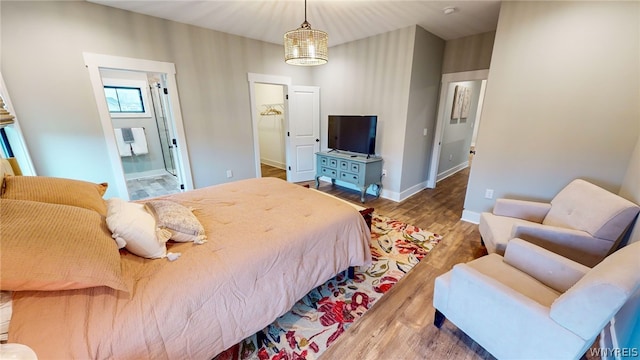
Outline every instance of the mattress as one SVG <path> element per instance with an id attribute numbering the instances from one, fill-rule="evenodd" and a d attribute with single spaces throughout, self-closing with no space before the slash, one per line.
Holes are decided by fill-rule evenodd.
<path id="1" fill-rule="evenodd" d="M 350 205 L 306 188 L 273 178 L 243 180 L 163 197 L 193 208 L 196 216 L 204 226 L 208 240 L 206 244 L 181 243 L 169 244 L 169 251 L 183 253 L 178 260 L 171 262 L 164 259 L 148 260 L 123 251 L 121 258 L 122 269 L 133 290 L 130 294 L 103 287 L 76 290 L 41 292 L 15 292 L 13 302 L 13 315 L 9 330 L 9 341 L 25 344 L 32 348 L 40 359 L 78 358 L 157 359 L 191 358 L 209 359 L 269 324 L 292 307 L 294 303 L 312 289 L 351 266 L 368 266 L 372 260 L 369 248 L 370 232 L 358 211 Z"/>

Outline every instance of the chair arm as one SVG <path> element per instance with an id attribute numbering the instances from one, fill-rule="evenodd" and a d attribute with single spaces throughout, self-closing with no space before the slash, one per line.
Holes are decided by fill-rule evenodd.
<path id="1" fill-rule="evenodd" d="M 493 211 L 494 215 L 504 216 L 517 218 L 541 224 L 551 207 L 551 204 L 538 202 L 500 198 L 496 200 Z"/>
<path id="2" fill-rule="evenodd" d="M 576 348 L 582 346 L 588 347 L 592 342 L 585 343 L 579 337 L 560 325 L 550 317 L 550 308 L 541 304 L 536 301 L 466 264 L 457 264 L 451 271 L 446 311 L 442 311 L 447 318 L 466 334 L 497 358 L 576 358 Z M 491 254 L 496 261 L 502 261 L 502 257 L 496 254 Z"/>
<path id="3" fill-rule="evenodd" d="M 511 238 L 519 238 L 527 241 L 567 258 L 587 266 L 592 267 L 602 260 L 608 253 L 614 243 L 610 241 L 593 237 L 588 233 L 584 231 L 540 224 L 528 223 L 517 223 L 512 226 Z"/>
<path id="4" fill-rule="evenodd" d="M 521 239 L 516 238 L 509 241 L 505 252 L 504 261 L 508 264 L 524 272 L 557 291 L 564 293 L 586 274 L 590 268 Z"/>

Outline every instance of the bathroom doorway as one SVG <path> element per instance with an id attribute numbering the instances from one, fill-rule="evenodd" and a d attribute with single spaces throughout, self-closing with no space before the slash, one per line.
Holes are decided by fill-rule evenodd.
<path id="1" fill-rule="evenodd" d="M 118 196 L 126 199 L 137 200 L 175 193 L 193 188 L 186 145 L 184 134 L 175 79 L 174 64 L 143 60 L 85 53 L 85 62 L 88 67 L 103 127 L 106 142 L 115 176 Z"/>
<path id="2" fill-rule="evenodd" d="M 168 111 L 168 93 L 165 74 L 110 69 L 99 69 L 109 110 L 114 133 L 130 200 L 137 200 L 180 192 L 180 182 L 177 176 L 173 142 L 175 137 Z"/>

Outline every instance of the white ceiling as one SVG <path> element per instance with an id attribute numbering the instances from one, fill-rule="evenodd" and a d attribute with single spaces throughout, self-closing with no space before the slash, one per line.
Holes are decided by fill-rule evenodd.
<path id="1" fill-rule="evenodd" d="M 445 40 L 449 40 L 495 30 L 501 1 L 492 0 L 452 1 L 354 0 L 342 1 L 334 0 L 307 0 L 307 18 L 312 28 L 326 31 L 329 35 L 329 47 L 406 27 L 416 24 Z M 304 20 L 304 0 L 209 0 L 205 1 L 183 0 L 86 0 L 91 2 L 122 9 L 264 41 L 278 44 L 282 44 L 284 32 L 298 28 Z M 457 9 L 449 15 L 444 15 L 443 8 L 453 6 Z"/>

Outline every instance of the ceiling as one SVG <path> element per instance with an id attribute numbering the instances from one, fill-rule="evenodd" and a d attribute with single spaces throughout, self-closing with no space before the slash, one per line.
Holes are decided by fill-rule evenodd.
<path id="1" fill-rule="evenodd" d="M 350 0 L 346 1 L 330 0 L 308 0 L 307 5 L 307 18 L 312 28 L 326 31 L 329 35 L 329 47 L 410 26 L 417 24 L 432 33 L 445 40 L 449 40 L 495 30 L 497 23 L 500 5 L 500 1 L 488 0 L 458 1 Z M 282 45 L 284 32 L 298 28 L 305 19 L 305 5 L 303 0 L 209 0 L 205 1 L 183 0 L 86 0 L 90 2 L 175 21 Z M 447 15 L 442 11 L 448 7 L 455 7 L 455 11 Z"/>

